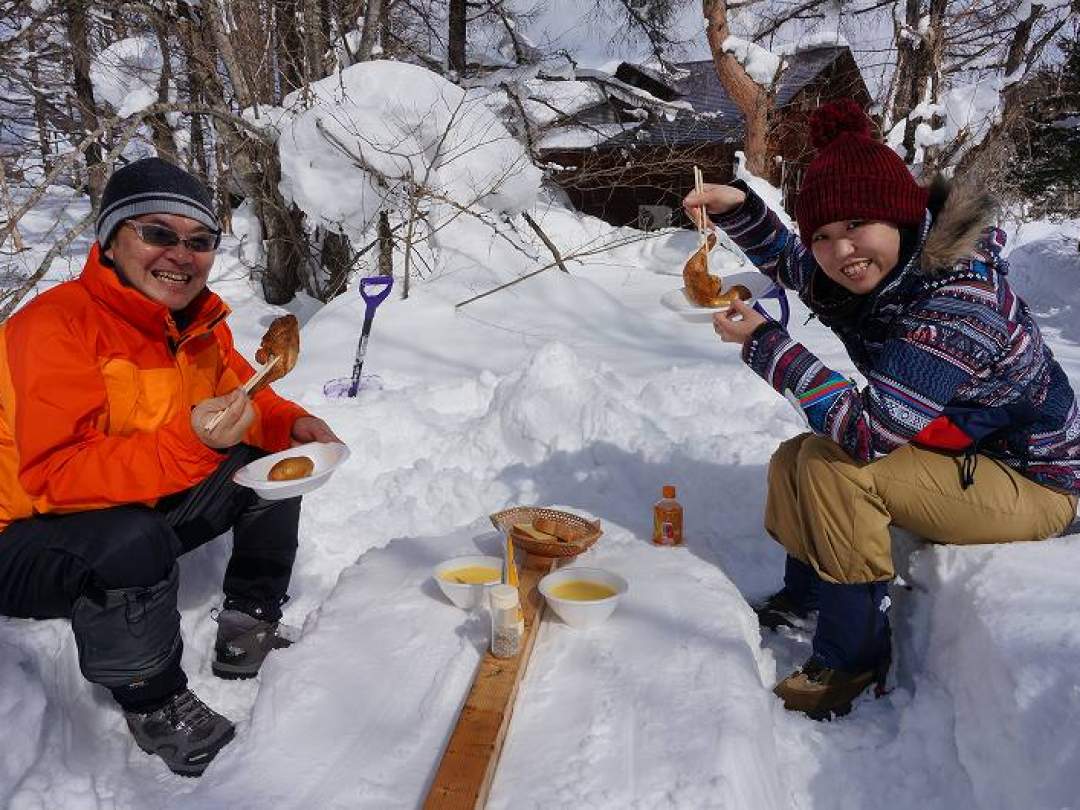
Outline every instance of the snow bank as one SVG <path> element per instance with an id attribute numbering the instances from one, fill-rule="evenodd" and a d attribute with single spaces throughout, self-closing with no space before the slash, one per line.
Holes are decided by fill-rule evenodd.
<path id="1" fill-rule="evenodd" d="M 942 682 L 955 708 L 956 743 L 961 761 L 972 784 L 979 809 L 1008 810 L 1019 807 L 1060 808 L 1077 806 L 1076 764 L 1080 761 L 1080 741 L 1072 731 L 1080 721 L 1080 691 L 1075 674 L 1080 668 L 1080 627 L 1075 608 L 1075 575 L 1080 566 L 1080 534 L 1038 543 L 969 548 L 934 547 L 923 550 L 915 568 L 931 602 L 925 667 L 928 678 Z"/>
<path id="2" fill-rule="evenodd" d="M 360 239 L 383 206 L 405 207 L 408 192 L 419 189 L 424 208 L 444 202 L 454 206 L 479 206 L 504 212 L 516 212 L 529 208 L 535 200 L 541 176 L 523 148 L 479 99 L 468 100 L 465 91 L 429 70 L 399 62 L 373 61 L 354 66 L 311 85 L 314 102 L 310 109 L 294 112 L 289 122 L 278 124 L 283 129 L 278 142 L 282 167 L 281 192 L 314 220 Z M 285 99 L 285 110 L 296 110 L 302 98 L 297 93 Z"/>
<path id="3" fill-rule="evenodd" d="M 96 98 L 104 100 L 114 107 L 120 117 L 126 117 L 141 111 L 158 100 L 158 82 L 163 66 L 163 59 L 157 41 L 147 37 L 129 37 L 113 43 L 99 53 L 91 64 L 90 75 Z"/>
<path id="4" fill-rule="evenodd" d="M 1010 269 L 1009 277 L 1018 293 L 1038 313 L 1040 325 L 1061 328 L 1061 337 L 1080 343 L 1080 256 L 1078 234 L 1060 232 L 1027 242 L 1009 253 Z"/>

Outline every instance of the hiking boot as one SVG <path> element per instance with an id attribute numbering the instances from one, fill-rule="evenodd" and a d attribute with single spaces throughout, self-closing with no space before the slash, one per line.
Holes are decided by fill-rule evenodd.
<path id="1" fill-rule="evenodd" d="M 850 673 L 826 667 L 812 657 L 804 666 L 781 681 L 772 691 L 783 700 L 785 709 L 804 713 L 812 719 L 825 720 L 846 715 L 852 709 L 852 701 L 871 685 L 877 683 L 875 693 L 879 698 L 883 693 L 884 673 L 877 668 L 855 673 Z"/>
<path id="2" fill-rule="evenodd" d="M 759 627 L 775 631 L 782 627 L 789 627 L 799 629 L 809 629 L 811 610 L 805 608 L 802 602 L 794 598 L 789 589 L 785 587 L 770 596 L 762 603 L 751 606 L 757 615 Z"/>
<path id="3" fill-rule="evenodd" d="M 172 697 L 162 707 L 148 713 L 124 712 L 127 724 L 138 746 L 146 753 L 159 756 L 174 773 L 189 777 L 198 777 L 222 748 L 234 737 L 235 727 L 228 719 L 210 709 L 189 689 L 184 689 Z"/>
<path id="4" fill-rule="evenodd" d="M 258 672 L 270 650 L 286 648 L 294 642 L 284 634 L 285 626 L 276 621 L 266 621 L 234 609 L 223 609 L 217 616 L 218 628 L 215 646 L 215 659 L 212 665 L 214 675 L 226 679 L 244 679 L 254 677 Z"/>

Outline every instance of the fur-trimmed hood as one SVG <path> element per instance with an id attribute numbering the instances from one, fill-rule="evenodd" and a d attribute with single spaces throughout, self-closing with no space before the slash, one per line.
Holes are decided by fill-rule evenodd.
<path id="1" fill-rule="evenodd" d="M 928 207 L 933 217 L 933 223 L 923 245 L 919 262 L 920 272 L 927 275 L 936 275 L 954 267 L 958 262 L 971 257 L 973 253 L 986 253 L 988 246 L 995 257 L 1001 246 L 995 241 L 983 239 L 985 230 L 993 225 L 998 209 L 997 203 L 992 197 L 969 182 L 955 182 L 938 175 L 930 181 Z M 989 247 L 984 241 L 991 241 Z"/>

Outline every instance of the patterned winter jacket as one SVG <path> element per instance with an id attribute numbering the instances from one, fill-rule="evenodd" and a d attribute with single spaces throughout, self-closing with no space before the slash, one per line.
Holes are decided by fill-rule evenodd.
<path id="1" fill-rule="evenodd" d="M 794 290 L 819 320 L 833 330 L 868 383 L 864 389 L 828 368 L 775 321 L 764 324 L 744 343 L 743 361 L 802 411 L 812 430 L 833 440 L 857 460 L 873 460 L 909 442 L 940 449 L 974 451 L 999 459 L 1035 481 L 1073 495 L 1080 494 L 1080 414 L 1070 382 L 1046 345 L 1026 303 L 1016 295 L 1006 278 L 1007 262 L 999 255 L 1006 239 L 1000 230 L 988 227 L 994 206 L 983 194 L 938 182 L 933 185 L 924 225 L 895 270 L 868 296 L 855 296 L 830 280 L 798 237 L 786 228 L 757 195 L 740 183 L 748 198 L 739 208 L 715 220 L 761 271 L 786 288 Z"/>

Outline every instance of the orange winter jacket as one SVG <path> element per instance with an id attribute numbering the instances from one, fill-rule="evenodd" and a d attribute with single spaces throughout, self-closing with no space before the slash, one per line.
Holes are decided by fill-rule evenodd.
<path id="1" fill-rule="evenodd" d="M 94 244 L 81 276 L 42 294 L 0 326 L 0 528 L 33 514 L 82 511 L 132 503 L 154 504 L 160 497 L 192 487 L 209 476 L 225 456 L 201 443 L 190 426 L 190 410 L 198 401 L 236 389 L 254 370 L 235 349 L 225 318 L 230 311 L 220 298 L 206 289 L 189 307 L 190 322 L 180 331 L 168 310 L 120 281 L 114 270 L 102 263 L 98 245 Z M 307 412 L 265 388 L 252 398 L 257 417 L 244 441 L 272 452 L 288 447 L 292 424 Z"/>

